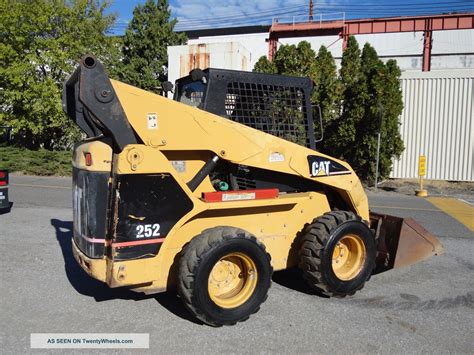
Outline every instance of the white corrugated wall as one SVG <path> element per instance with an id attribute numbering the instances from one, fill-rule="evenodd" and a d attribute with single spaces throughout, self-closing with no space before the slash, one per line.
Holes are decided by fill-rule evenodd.
<path id="1" fill-rule="evenodd" d="M 401 118 L 401 134 L 406 148 L 399 160 L 395 160 L 391 177 L 396 178 L 418 178 L 418 160 L 420 155 L 425 155 L 427 160 L 426 173 L 426 179 L 461 181 L 474 181 L 474 126 L 473 122 L 474 118 L 474 69 L 462 70 L 419 72 L 403 72 L 401 80 L 401 84 L 404 100 L 404 108 Z"/>

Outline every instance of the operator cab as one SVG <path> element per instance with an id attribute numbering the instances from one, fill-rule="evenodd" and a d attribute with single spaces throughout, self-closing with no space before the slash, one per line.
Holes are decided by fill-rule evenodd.
<path id="1" fill-rule="evenodd" d="M 310 148 L 314 149 L 316 140 L 314 134 L 313 111 L 310 99 L 313 82 L 308 78 L 220 69 L 210 68 L 203 70 L 194 68 L 189 75 L 176 80 L 173 100 L 213 113 L 231 120 Z M 163 87 L 165 91 L 171 91 L 172 84 L 168 83 L 167 90 Z"/>

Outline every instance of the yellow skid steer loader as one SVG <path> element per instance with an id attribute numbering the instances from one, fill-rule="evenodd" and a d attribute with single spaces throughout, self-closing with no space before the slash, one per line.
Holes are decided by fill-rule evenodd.
<path id="1" fill-rule="evenodd" d="M 92 56 L 86 56 L 64 86 L 63 105 L 66 112 L 89 138 L 75 145 L 73 156 L 73 198 L 74 212 L 73 251 L 76 260 L 89 275 L 113 287 L 128 287 L 139 292 L 156 293 L 176 288 L 186 307 L 200 320 L 212 326 L 231 325 L 247 319 L 266 299 L 273 271 L 299 266 L 305 279 L 314 290 L 329 296 L 345 297 L 361 289 L 372 274 L 415 263 L 442 251 L 441 243 L 413 220 L 369 213 L 368 200 L 359 179 L 348 164 L 314 150 L 315 141 L 310 97 L 312 85 L 310 79 L 213 69 L 191 71 L 190 75 L 177 81 L 173 100 L 109 79 L 102 64 Z"/>

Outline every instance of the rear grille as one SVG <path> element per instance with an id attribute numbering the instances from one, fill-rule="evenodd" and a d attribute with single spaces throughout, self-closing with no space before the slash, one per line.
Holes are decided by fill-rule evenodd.
<path id="1" fill-rule="evenodd" d="M 88 256 L 92 258 L 100 258 L 104 256 L 107 219 L 106 221 L 108 198 L 108 179 L 111 173 L 105 172 L 94 172 L 73 168 L 73 234 L 74 240 L 79 249 Z"/>

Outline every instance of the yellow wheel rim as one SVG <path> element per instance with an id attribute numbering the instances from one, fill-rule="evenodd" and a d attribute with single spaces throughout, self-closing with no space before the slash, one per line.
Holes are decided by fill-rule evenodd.
<path id="1" fill-rule="evenodd" d="M 208 288 L 209 296 L 215 304 L 223 308 L 235 308 L 240 306 L 248 300 L 254 292 L 256 288 L 258 277 L 256 266 L 253 260 L 247 256 L 241 253 L 230 253 L 221 258 L 214 266 L 211 271 L 208 280 Z"/>
<path id="2" fill-rule="evenodd" d="M 333 270 L 336 276 L 341 280 L 350 280 L 357 276 L 361 270 L 364 264 L 366 256 L 366 251 L 365 246 L 361 238 L 356 235 L 351 234 L 343 237 L 336 245 L 333 252 L 332 263 Z"/>

